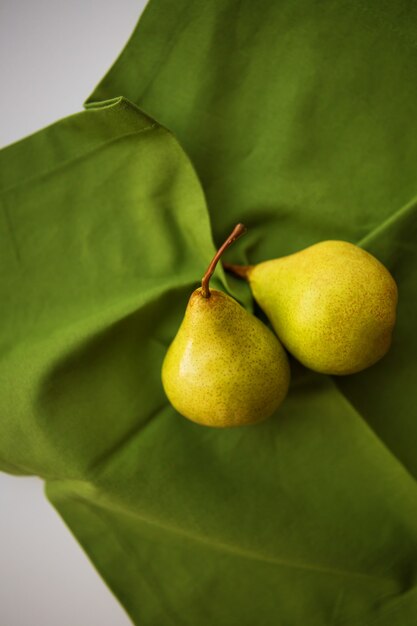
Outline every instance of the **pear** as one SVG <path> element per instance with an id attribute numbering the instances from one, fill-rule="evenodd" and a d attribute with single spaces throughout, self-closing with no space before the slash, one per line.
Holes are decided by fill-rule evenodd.
<path id="1" fill-rule="evenodd" d="M 239 223 L 230 236 L 216 254 L 203 279 L 201 286 L 192 293 L 181 325 L 165 357 L 162 368 L 162 383 L 167 396 L 174 408 L 183 416 L 202 425 L 217 427 L 230 427 L 254 423 L 265 419 L 274 413 L 287 394 L 290 378 L 289 363 L 284 349 L 272 331 L 257 318 L 248 312 L 234 299 L 221 291 L 209 288 L 209 280 L 222 253 L 246 229 Z"/>
<path id="2" fill-rule="evenodd" d="M 248 280 L 254 297 L 266 314 L 282 343 L 301 363 L 315 371 L 328 374 L 343 375 L 361 371 L 380 360 L 388 351 L 396 318 L 397 286 L 389 271 L 371 254 L 353 244 L 343 241 L 323 241 L 294 254 L 252 266 L 241 266 L 229 265 L 225 267 Z"/>

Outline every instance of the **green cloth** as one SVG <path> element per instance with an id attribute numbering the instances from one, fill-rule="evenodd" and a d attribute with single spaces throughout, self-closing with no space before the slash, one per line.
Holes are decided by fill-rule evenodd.
<path id="1" fill-rule="evenodd" d="M 125 50 L 89 99 L 88 108 L 0 152 L 1 239 L 0 244 L 0 386 L 0 467 L 9 472 L 44 476 L 47 495 L 137 625 L 154 626 L 415 626 L 417 618 L 417 335 L 415 328 L 417 293 L 417 61 L 417 6 L 405 0 L 395 2 L 200 0 L 151 0 Z M 390 268 L 399 286 L 398 322 L 391 351 L 379 364 L 357 375 L 338 379 L 311 373 L 293 361 L 290 395 L 275 416 L 260 425 L 222 431 L 199 426 L 180 417 L 168 404 L 160 384 L 160 365 L 183 315 L 188 298 L 214 252 L 211 230 L 218 245 L 239 220 L 250 229 L 228 252 L 227 259 L 248 264 L 287 254 L 320 240 L 341 238 L 365 246 Z M 251 307 L 248 287 L 217 272 L 217 283 Z"/>

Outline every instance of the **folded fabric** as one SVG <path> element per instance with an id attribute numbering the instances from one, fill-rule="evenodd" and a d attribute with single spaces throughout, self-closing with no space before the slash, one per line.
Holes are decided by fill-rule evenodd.
<path id="1" fill-rule="evenodd" d="M 406 2 L 271 2 L 151 0 L 125 50 L 89 99 L 86 111 L 64 120 L 0 152 L 1 243 L 0 468 L 13 473 L 36 473 L 46 479 L 46 493 L 137 625 L 210 626 L 414 626 L 417 613 L 417 405 L 415 396 L 417 339 L 414 326 L 417 291 L 416 226 L 417 98 L 415 28 L 417 8 Z M 357 375 L 337 379 L 315 374 L 292 362 L 293 380 L 288 398 L 275 416 L 260 425 L 222 431 L 201 427 L 182 418 L 168 404 L 160 384 L 160 365 L 184 313 L 187 300 L 213 253 L 209 216 L 215 240 L 220 243 L 238 220 L 246 223 L 250 231 L 227 253 L 235 262 L 252 263 L 283 255 L 324 239 L 344 239 L 364 245 L 390 268 L 399 286 L 399 317 L 391 352 L 379 364 Z M 218 284 L 251 307 L 248 288 L 218 271 Z"/>

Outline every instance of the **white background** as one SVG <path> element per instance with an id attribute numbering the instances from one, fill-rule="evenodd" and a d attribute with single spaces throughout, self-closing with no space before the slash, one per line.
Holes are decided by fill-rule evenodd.
<path id="1" fill-rule="evenodd" d="M 81 110 L 84 101 L 124 47 L 147 0 L 0 0 L 0 147 L 14 142 L 65 116 Z M 84 553 L 44 496 L 42 482 L 35 478 L 16 478 L 0 473 L 0 626 L 131 626 L 131 622 L 91 565 Z"/>

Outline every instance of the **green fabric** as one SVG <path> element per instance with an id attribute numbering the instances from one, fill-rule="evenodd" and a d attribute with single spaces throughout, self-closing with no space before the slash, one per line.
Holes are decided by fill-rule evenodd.
<path id="1" fill-rule="evenodd" d="M 417 615 L 417 434 L 415 305 L 417 301 L 417 86 L 416 5 L 408 2 L 309 2 L 152 0 L 125 50 L 90 98 L 87 109 L 0 152 L 1 220 L 0 467 L 12 473 L 35 473 L 45 478 L 48 496 L 136 623 L 145 626 L 415 626 Z M 388 265 L 399 285 L 399 316 L 392 349 L 382 362 L 358 375 L 337 379 L 313 374 L 292 361 L 293 379 L 289 396 L 275 417 L 260 425 L 223 431 L 201 427 L 178 416 L 166 401 L 160 382 L 160 364 L 182 317 L 189 294 L 214 252 L 209 223 L 218 244 L 239 220 L 251 229 L 227 254 L 235 262 L 253 263 L 288 253 L 323 239 L 338 238 L 360 243 Z M 218 272 L 218 283 L 251 307 L 247 286 Z"/>

